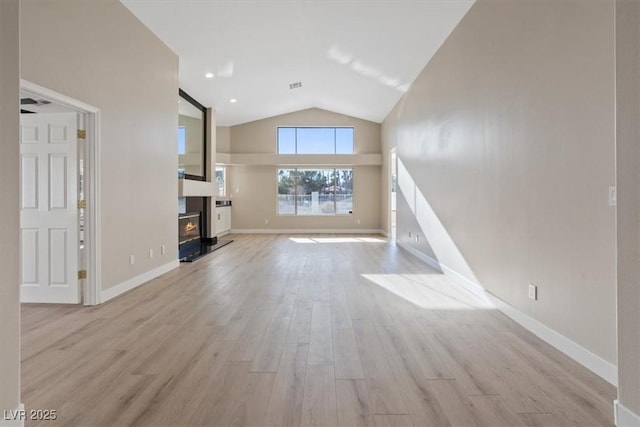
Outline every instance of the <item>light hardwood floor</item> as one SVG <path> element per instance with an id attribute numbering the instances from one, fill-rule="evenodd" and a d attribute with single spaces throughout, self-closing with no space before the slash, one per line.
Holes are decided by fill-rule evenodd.
<path id="1" fill-rule="evenodd" d="M 56 409 L 59 418 L 40 425 L 81 426 L 229 426 L 234 425 L 301 426 L 613 426 L 614 388 L 424 264 L 379 237 L 241 235 L 234 243 L 195 263 L 187 264 L 102 306 L 90 308 L 75 306 L 25 305 L 22 312 L 22 397 L 28 409 Z"/>

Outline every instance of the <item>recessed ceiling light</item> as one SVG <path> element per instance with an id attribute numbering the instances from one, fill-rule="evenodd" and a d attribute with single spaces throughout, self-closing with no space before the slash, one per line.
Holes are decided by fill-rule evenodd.
<path id="1" fill-rule="evenodd" d="M 213 78 L 214 76 L 214 74 L 210 72 L 209 72 L 205 74 L 205 77 L 209 79 Z"/>
<path id="2" fill-rule="evenodd" d="M 237 99 L 233 98 L 231 100 L 230 98 L 230 103 L 236 103 L 237 101 Z"/>

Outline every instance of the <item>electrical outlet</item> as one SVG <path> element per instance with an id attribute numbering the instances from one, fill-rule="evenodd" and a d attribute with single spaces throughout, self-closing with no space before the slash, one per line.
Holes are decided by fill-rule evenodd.
<path id="1" fill-rule="evenodd" d="M 154 254 L 153 249 L 149 249 L 149 257 L 151 260 L 154 256 Z"/>
<path id="2" fill-rule="evenodd" d="M 134 255 L 130 255 L 130 265 L 134 265 L 135 263 L 135 257 Z"/>
<path id="3" fill-rule="evenodd" d="M 530 283 L 528 287 L 528 297 L 533 300 L 537 300 L 538 295 L 537 294 L 537 286 L 531 283 Z"/>
<path id="4" fill-rule="evenodd" d="M 162 245 L 161 248 L 161 255 L 164 255 L 166 251 L 166 249 L 165 245 Z"/>
<path id="5" fill-rule="evenodd" d="M 360 222 L 360 219 L 357 219 L 356 222 L 358 224 L 360 224 L 361 220 Z"/>
<path id="6" fill-rule="evenodd" d="M 264 222 L 265 224 L 269 224 L 269 220 L 265 218 Z"/>
<path id="7" fill-rule="evenodd" d="M 419 242 L 420 238 L 419 234 L 416 234 L 415 239 L 416 242 Z"/>

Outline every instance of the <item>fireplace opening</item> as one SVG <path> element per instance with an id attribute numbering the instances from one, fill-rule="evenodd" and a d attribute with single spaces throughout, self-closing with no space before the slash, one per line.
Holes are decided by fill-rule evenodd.
<path id="1" fill-rule="evenodd" d="M 210 252 L 211 239 L 207 238 L 204 234 L 203 221 L 203 212 L 188 212 L 190 213 L 179 214 L 178 219 L 179 253 L 179 259 L 183 262 L 191 262 L 205 255 Z"/>
<path id="2" fill-rule="evenodd" d="M 190 242 L 196 240 L 200 241 L 202 237 L 201 232 L 201 213 L 200 212 L 196 213 L 192 213 L 184 214 L 179 215 L 178 223 L 179 225 L 179 246 Z"/>

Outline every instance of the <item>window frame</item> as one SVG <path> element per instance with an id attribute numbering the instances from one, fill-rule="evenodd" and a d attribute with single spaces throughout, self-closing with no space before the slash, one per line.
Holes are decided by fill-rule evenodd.
<path id="1" fill-rule="evenodd" d="M 293 166 L 289 165 L 277 165 L 275 172 L 276 200 L 276 216 L 291 217 L 338 217 L 352 216 L 356 209 L 355 192 L 356 175 L 354 166 L 345 166 L 341 165 L 337 166 L 313 166 L 297 165 Z M 335 187 L 335 181 L 334 184 L 334 194 L 334 209 L 332 214 L 298 214 L 297 191 L 294 195 L 294 213 L 280 213 L 279 199 L 280 195 L 279 190 L 279 170 L 292 170 L 297 172 L 299 170 L 333 170 L 334 172 L 340 170 L 351 170 L 352 176 L 351 180 L 352 182 L 351 194 L 352 198 L 351 208 L 349 212 L 345 213 L 337 213 L 337 205 Z"/>
<path id="2" fill-rule="evenodd" d="M 284 156 L 298 156 L 302 155 L 319 156 L 352 155 L 356 154 L 355 146 L 356 134 L 356 128 L 353 126 L 276 126 L 276 154 Z M 298 129 L 334 129 L 333 149 L 333 153 L 314 153 L 304 154 L 298 153 Z M 352 146 L 352 153 L 337 153 L 337 129 L 351 129 L 353 133 Z M 295 129 L 294 153 L 280 153 L 280 129 Z"/>

